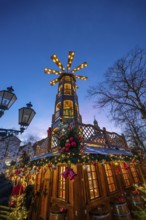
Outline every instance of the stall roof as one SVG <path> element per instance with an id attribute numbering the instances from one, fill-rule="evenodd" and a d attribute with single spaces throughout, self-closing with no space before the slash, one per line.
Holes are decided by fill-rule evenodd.
<path id="1" fill-rule="evenodd" d="M 130 150 L 119 149 L 115 148 L 105 148 L 97 147 L 91 146 L 93 147 L 86 146 L 85 151 L 85 153 L 90 154 L 99 154 L 106 155 L 110 154 L 119 155 L 124 155 L 131 156 L 133 155 Z"/>
<path id="2" fill-rule="evenodd" d="M 51 153 L 47 153 L 39 156 L 34 156 L 33 159 L 32 157 L 30 161 L 32 161 L 44 158 L 53 156 L 54 155 L 50 152 Z"/>
<path id="3" fill-rule="evenodd" d="M 94 154 L 107 155 L 111 154 L 116 155 L 122 155 L 131 156 L 133 155 L 130 150 L 127 150 L 115 148 L 107 148 L 92 146 L 93 147 L 89 146 L 86 146 L 85 151 L 86 154 Z M 54 155 L 54 154 L 50 152 L 39 156 L 35 156 L 29 161 L 32 161 L 40 159 L 54 156 L 58 154 L 60 153 L 58 153 Z"/>

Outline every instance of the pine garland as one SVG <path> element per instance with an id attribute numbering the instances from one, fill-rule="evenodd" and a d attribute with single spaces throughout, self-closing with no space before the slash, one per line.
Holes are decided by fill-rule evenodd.
<path id="1" fill-rule="evenodd" d="M 14 203 L 15 204 L 16 204 L 14 208 L 13 207 L 13 211 L 9 214 L 7 219 L 10 220 L 23 220 L 27 219 L 28 215 L 28 210 L 27 212 L 26 208 L 23 203 L 24 201 L 24 194 L 14 197 L 11 198 L 11 199 Z"/>

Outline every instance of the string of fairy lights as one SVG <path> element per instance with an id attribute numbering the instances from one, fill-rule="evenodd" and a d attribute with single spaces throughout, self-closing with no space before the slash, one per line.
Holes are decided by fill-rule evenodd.
<path id="1" fill-rule="evenodd" d="M 104 166 L 105 164 L 109 164 L 110 166 L 114 165 L 116 167 L 120 167 L 121 163 L 125 165 L 125 169 L 129 168 L 131 164 L 140 164 L 142 161 L 136 156 L 127 156 L 119 155 L 121 156 L 113 155 L 86 155 L 79 155 L 77 158 L 76 155 L 71 153 L 66 153 L 68 154 L 62 154 L 46 158 L 41 158 L 37 160 L 29 161 L 29 163 L 27 164 L 16 165 L 16 164 L 10 167 L 7 171 L 10 175 L 15 175 L 23 178 L 25 173 L 26 176 L 30 174 L 37 174 L 40 169 L 49 168 L 56 169 L 58 165 L 62 164 L 63 165 L 67 167 L 73 167 L 71 166 L 80 164 L 85 170 L 88 164 L 95 165 L 95 166 L 99 164 Z"/>
<path id="2" fill-rule="evenodd" d="M 45 68 L 44 71 L 45 73 L 49 74 L 53 73 L 57 75 L 61 75 L 62 72 L 56 71 L 58 70 L 53 70 L 49 68 Z"/>
<path id="3" fill-rule="evenodd" d="M 64 71 L 66 70 L 67 74 L 70 69 L 74 58 L 75 53 L 71 51 L 68 54 L 67 67 L 65 68 L 59 59 L 56 54 L 54 54 L 51 56 L 51 60 L 56 64 L 61 71 L 59 71 L 49 68 L 45 68 L 44 71 L 46 74 L 52 74 L 59 75 L 59 77 L 66 72 Z M 75 75 L 74 73 L 79 70 L 84 68 L 87 67 L 87 62 L 83 62 L 83 63 L 76 67 L 70 71 L 70 75 L 71 73 L 75 78 L 83 80 L 87 80 L 87 77 L 85 76 Z M 52 86 L 56 84 L 59 80 L 59 78 L 57 78 L 55 79 L 51 81 L 50 80 L 50 85 L 52 85 Z"/>
<path id="4" fill-rule="evenodd" d="M 56 54 L 53 54 L 51 57 L 52 61 L 56 64 L 57 64 L 57 65 L 63 72 L 65 69 L 62 64 L 61 62 L 58 58 Z"/>
<path id="5" fill-rule="evenodd" d="M 67 66 L 67 70 L 70 70 L 72 63 L 72 62 L 74 58 L 75 53 L 71 51 L 68 53 L 68 59 Z"/>
<path id="6" fill-rule="evenodd" d="M 141 163 L 141 159 L 137 156 L 113 155 L 112 155 L 88 154 L 80 155 L 82 154 L 76 155 L 73 153 L 64 153 L 66 154 L 61 154 L 52 156 L 47 158 L 43 158 L 36 160 L 30 161 L 28 164 L 29 167 L 36 166 L 42 166 L 46 164 L 51 164 L 49 165 L 55 166 L 60 163 L 64 163 L 68 165 L 74 164 L 72 165 L 82 164 L 80 165 L 89 164 L 99 163 L 102 164 L 111 162 L 116 165 L 117 165 L 122 162 L 133 163 Z"/>

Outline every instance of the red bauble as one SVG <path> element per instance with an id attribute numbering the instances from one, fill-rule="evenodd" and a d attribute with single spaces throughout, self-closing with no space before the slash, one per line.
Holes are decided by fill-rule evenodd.
<path id="1" fill-rule="evenodd" d="M 71 144 L 67 142 L 65 145 L 65 148 L 69 148 Z"/>
<path id="2" fill-rule="evenodd" d="M 23 185 L 22 184 L 18 184 L 14 186 L 12 190 L 11 196 L 16 196 L 21 195 L 24 191 Z"/>
<path id="3" fill-rule="evenodd" d="M 132 193 L 135 195 L 139 195 L 140 194 L 138 190 L 136 188 Z"/>
<path id="4" fill-rule="evenodd" d="M 69 140 L 71 142 L 75 139 L 72 137 L 70 137 Z"/>
<path id="5" fill-rule="evenodd" d="M 75 146 L 77 145 L 75 141 L 73 141 L 72 143 L 71 141 L 71 146 L 73 147 L 77 147 Z"/>
<path id="6" fill-rule="evenodd" d="M 16 170 L 15 173 L 17 175 L 19 175 L 21 172 L 21 170 Z"/>
<path id="7" fill-rule="evenodd" d="M 71 126 L 68 126 L 67 129 L 68 130 L 70 131 L 72 129 Z"/>
<path id="8" fill-rule="evenodd" d="M 65 148 L 65 151 L 68 152 L 69 152 L 69 149 L 71 148 Z"/>
<path id="9" fill-rule="evenodd" d="M 81 149 L 85 149 L 85 146 L 81 146 Z"/>
<path id="10" fill-rule="evenodd" d="M 62 152 L 62 148 L 60 146 L 58 149 L 58 152 Z"/>
<path id="11" fill-rule="evenodd" d="M 117 200 L 120 204 L 121 203 L 125 202 L 125 198 L 124 197 L 121 197 L 117 198 Z"/>

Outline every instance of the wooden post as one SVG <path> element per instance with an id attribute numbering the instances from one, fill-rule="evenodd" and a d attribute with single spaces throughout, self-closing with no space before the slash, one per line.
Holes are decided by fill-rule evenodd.
<path id="1" fill-rule="evenodd" d="M 35 207 L 32 214 L 32 220 L 37 220 L 39 219 L 40 209 L 40 204 L 41 192 L 42 186 L 41 188 L 42 182 L 42 169 L 40 169 L 38 174 L 37 175 L 35 185 L 35 194 L 34 203 L 34 207 Z"/>
<path id="2" fill-rule="evenodd" d="M 78 174 L 77 175 L 74 180 L 74 189 L 73 187 L 74 193 L 74 220 L 79 220 L 84 219 L 84 220 L 88 217 L 87 216 L 85 212 L 85 198 L 84 189 L 82 181 L 82 168 L 80 164 L 76 165 L 74 165 L 73 168 L 74 172 Z"/>
<path id="3" fill-rule="evenodd" d="M 46 168 L 46 170 L 44 171 L 42 183 L 42 190 L 40 204 L 41 209 L 40 212 L 40 218 L 41 216 L 44 220 L 47 219 L 48 219 L 49 209 L 50 193 L 51 184 L 50 186 L 51 181 L 51 177 L 52 177 L 50 168 Z"/>
<path id="4" fill-rule="evenodd" d="M 47 152 L 50 152 L 51 151 L 51 147 L 52 135 L 52 131 L 50 126 L 47 131 L 48 135 L 48 147 Z"/>
<path id="5" fill-rule="evenodd" d="M 106 142 L 109 148 L 111 148 L 110 142 L 108 137 L 107 132 L 105 127 L 103 127 L 103 132 L 105 139 Z"/>

